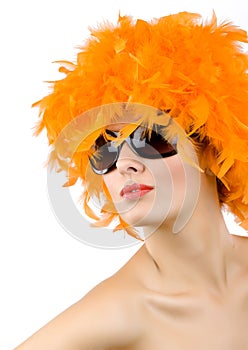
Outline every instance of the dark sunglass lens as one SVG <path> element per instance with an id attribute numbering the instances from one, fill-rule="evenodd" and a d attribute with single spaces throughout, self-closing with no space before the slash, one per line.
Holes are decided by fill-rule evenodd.
<path id="1" fill-rule="evenodd" d="M 147 139 L 147 144 L 150 145 L 149 150 L 152 151 L 152 149 L 157 152 L 161 154 L 162 156 L 171 155 L 171 153 L 175 154 L 176 153 L 175 149 L 169 142 L 164 139 L 162 135 L 153 131 L 150 138 Z"/>
<path id="2" fill-rule="evenodd" d="M 150 132 L 143 128 L 139 128 L 133 133 L 132 138 L 132 142 L 138 154 L 144 157 L 151 158 L 165 157 L 173 155 L 177 153 L 174 147 L 168 142 L 164 139 L 160 133 L 153 130 Z"/>
<path id="3" fill-rule="evenodd" d="M 116 161 L 118 151 L 116 147 L 113 146 L 111 142 L 105 140 L 104 136 L 100 136 L 96 141 L 93 147 L 94 152 L 92 156 L 90 157 L 90 161 L 92 168 L 98 172 L 100 172 L 104 173 L 108 171 L 108 169 L 112 167 Z"/>

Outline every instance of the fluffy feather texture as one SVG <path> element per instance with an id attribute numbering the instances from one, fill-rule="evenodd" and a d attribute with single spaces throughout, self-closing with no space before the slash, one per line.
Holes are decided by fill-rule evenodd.
<path id="1" fill-rule="evenodd" d="M 101 197 L 103 192 L 106 200 L 101 210 L 98 224 L 106 225 L 117 215 L 114 211 L 111 199 L 99 176 L 95 176 L 88 165 L 87 152 L 90 144 L 102 130 L 103 126 L 114 119 L 114 115 L 120 115 L 120 106 L 110 104 L 117 102 L 131 102 L 143 104 L 165 111 L 170 111 L 170 114 L 188 134 L 198 133 L 200 140 L 207 144 L 205 151 L 208 166 L 224 185 L 219 193 L 220 199 L 236 216 L 238 221 L 248 229 L 248 80 L 247 72 L 248 66 L 248 57 L 244 50 L 244 43 L 248 43 L 247 32 L 228 22 L 218 24 L 214 13 L 209 22 L 204 22 L 200 15 L 184 12 L 147 22 L 120 15 L 116 25 L 106 23 L 91 31 L 91 35 L 79 51 L 76 63 L 61 61 L 60 71 L 65 74 L 64 78 L 53 83 L 51 93 L 33 105 L 39 106 L 41 119 L 36 130 L 37 135 L 45 127 L 52 150 L 50 164 L 57 163 L 59 168 L 68 171 L 68 185 L 73 185 L 77 178 L 82 178 L 84 187 L 84 204 L 88 215 L 96 219 L 96 215 L 89 207 L 89 201 L 92 196 Z M 83 121 L 75 118 L 94 107 L 109 104 L 104 111 L 104 115 L 98 112 L 93 118 L 85 114 Z M 61 136 L 62 130 L 74 120 L 80 124 L 66 131 L 67 135 Z M 126 229 L 129 234 L 136 234 L 120 219 L 117 229 Z M 141 119 L 153 123 L 155 119 L 154 113 Z M 73 139 L 77 140 L 86 136 L 87 141 L 73 144 Z M 74 133 L 76 129 L 78 134 L 76 139 Z"/>

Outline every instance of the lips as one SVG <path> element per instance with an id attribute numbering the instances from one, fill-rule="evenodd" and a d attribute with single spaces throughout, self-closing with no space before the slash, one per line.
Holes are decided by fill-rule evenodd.
<path id="1" fill-rule="evenodd" d="M 139 198 L 143 196 L 147 193 L 154 189 L 154 187 L 142 184 L 136 184 L 136 183 L 134 184 L 125 186 L 121 191 L 120 194 L 123 198 L 131 199 L 135 199 Z"/>

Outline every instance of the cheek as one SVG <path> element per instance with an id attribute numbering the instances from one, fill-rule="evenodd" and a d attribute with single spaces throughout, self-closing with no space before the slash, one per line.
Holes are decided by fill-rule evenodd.
<path id="1" fill-rule="evenodd" d="M 119 198 L 118 193 L 118 187 L 115 174 L 115 171 L 113 171 L 105 175 L 103 175 L 103 180 L 113 200 L 114 201 L 118 199 Z"/>
<path id="2" fill-rule="evenodd" d="M 172 181 L 173 190 L 174 194 L 178 194 L 185 191 L 186 181 L 185 164 L 180 161 L 178 157 L 177 157 L 175 161 L 171 164 L 169 165 L 169 169 Z"/>
<path id="3" fill-rule="evenodd" d="M 186 183 L 185 166 L 182 162 L 179 157 L 176 156 L 172 157 L 163 159 L 161 164 L 154 168 L 154 175 L 156 179 L 157 185 L 157 190 L 155 202 L 157 202 L 157 204 L 162 206 L 165 213 L 169 213 L 172 210 L 178 210 L 182 203 L 185 196 L 186 187 Z"/>
<path id="4" fill-rule="evenodd" d="M 169 171 L 171 175 L 172 183 L 172 197 L 171 206 L 169 212 L 173 220 L 173 226 L 172 228 L 174 234 L 180 232 L 190 219 L 193 213 L 198 202 L 199 193 L 200 187 L 200 171 L 187 162 L 182 161 L 179 157 L 175 157 L 175 161 L 173 163 L 169 158 L 167 163 Z"/>
<path id="5" fill-rule="evenodd" d="M 184 190 L 186 183 L 186 179 L 184 165 L 178 156 L 174 156 L 169 158 L 165 158 L 154 163 L 153 170 L 153 176 L 158 188 L 165 190 L 172 191 L 174 195 L 177 192 Z"/>

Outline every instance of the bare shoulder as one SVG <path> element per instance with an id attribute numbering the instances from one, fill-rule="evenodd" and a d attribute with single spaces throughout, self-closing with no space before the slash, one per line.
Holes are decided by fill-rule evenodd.
<path id="1" fill-rule="evenodd" d="M 135 343 L 142 333 L 142 323 L 138 321 L 141 313 L 140 292 L 139 283 L 132 268 L 133 262 L 131 261 L 121 269 L 116 274 L 102 282 L 93 289 L 85 296 L 62 313 L 42 328 L 25 342 L 14 350 L 68 350 L 78 349 L 87 350 L 100 350 L 114 348 L 125 347 Z"/>

